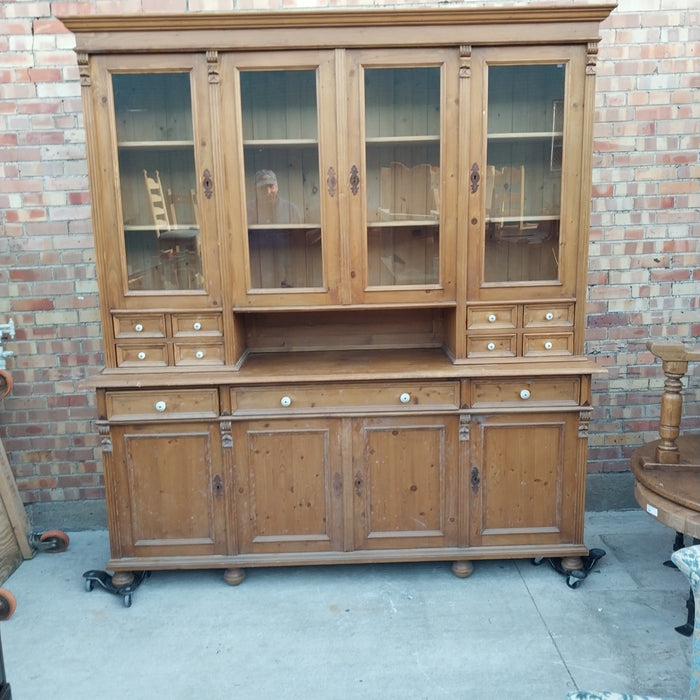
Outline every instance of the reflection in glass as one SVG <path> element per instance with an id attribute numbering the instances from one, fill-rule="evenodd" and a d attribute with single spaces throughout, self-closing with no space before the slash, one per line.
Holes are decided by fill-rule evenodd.
<path id="1" fill-rule="evenodd" d="M 244 148 L 244 162 L 251 285 L 258 289 L 319 288 L 323 286 L 322 250 L 316 85 L 316 72 L 311 70 L 289 70 L 285 71 L 245 71 L 240 73 L 240 79 Z"/>
<path id="2" fill-rule="evenodd" d="M 486 190 L 486 245 L 484 278 L 486 282 L 507 282 L 557 280 L 559 272 L 559 241 L 561 202 L 561 181 L 565 68 L 562 64 L 490 66 L 488 74 L 488 132 Z"/>
<path id="3" fill-rule="evenodd" d="M 427 285 L 439 283 L 440 135 L 440 68 L 365 69 L 365 113 L 368 282 L 370 286 Z"/>
<path id="4" fill-rule="evenodd" d="M 197 290 L 203 288 L 197 204 L 193 131 L 189 73 L 160 73 L 156 74 L 113 74 L 112 79 L 118 147 L 119 179 L 121 190 L 128 286 L 129 290 Z"/>

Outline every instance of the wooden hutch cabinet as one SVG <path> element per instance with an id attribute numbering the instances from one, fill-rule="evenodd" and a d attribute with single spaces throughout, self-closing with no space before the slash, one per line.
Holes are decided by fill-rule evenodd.
<path id="1" fill-rule="evenodd" d="M 171 568 L 222 568 L 233 584 L 252 566 L 450 559 L 457 575 L 469 575 L 472 559 L 559 556 L 575 569 L 587 552 L 583 539 L 587 431 L 594 363 L 583 357 L 597 26 L 614 5 L 568 5 L 544 7 L 395 9 L 391 10 L 71 17 L 62 20 L 74 34 L 83 93 L 106 368 L 89 383 L 97 391 L 114 579 L 126 585 L 137 571 Z"/>

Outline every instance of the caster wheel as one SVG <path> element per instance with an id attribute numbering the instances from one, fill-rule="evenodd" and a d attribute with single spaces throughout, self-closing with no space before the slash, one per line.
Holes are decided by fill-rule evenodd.
<path id="1" fill-rule="evenodd" d="M 94 588 L 94 581 L 86 578 L 84 584 L 86 592 L 91 592 Z"/>
<path id="2" fill-rule="evenodd" d="M 132 603 L 132 594 L 128 594 L 124 595 L 123 602 L 124 606 L 128 608 L 131 607 Z"/>
<path id="3" fill-rule="evenodd" d="M 576 589 L 585 578 L 585 574 L 581 571 L 573 571 L 568 573 L 567 580 L 567 585 L 569 588 Z"/>
<path id="4" fill-rule="evenodd" d="M 537 557 L 532 560 L 532 564 L 535 566 L 538 566 L 542 564 L 544 560 L 544 558 L 542 557 Z"/>
<path id="5" fill-rule="evenodd" d="M 16 608 L 16 600 L 13 594 L 8 589 L 0 589 L 0 620 L 7 620 L 12 616 Z"/>
<path id="6" fill-rule="evenodd" d="M 52 553 L 59 553 L 67 550 L 70 541 L 68 536 L 65 532 L 58 530 L 49 530 L 41 535 L 39 541 L 48 545 L 53 545 L 47 547 L 45 551 Z"/>

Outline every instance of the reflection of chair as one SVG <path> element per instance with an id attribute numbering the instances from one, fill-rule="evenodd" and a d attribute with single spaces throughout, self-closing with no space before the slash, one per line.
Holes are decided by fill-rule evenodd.
<path id="1" fill-rule="evenodd" d="M 382 167 L 380 174 L 380 203 L 379 210 L 380 220 L 388 221 L 403 220 L 436 220 L 439 215 L 440 198 L 439 177 L 439 167 L 423 164 L 410 168 L 401 163 L 393 162 L 387 167 Z"/>
<path id="2" fill-rule="evenodd" d="M 168 189 L 165 193 L 160 178 L 159 170 L 155 170 L 155 176 L 151 177 L 145 169 L 143 171 L 148 200 L 154 226 L 159 243 L 161 253 L 177 253 L 183 245 L 199 254 L 199 230 L 197 226 L 178 226 L 175 205 L 178 198 Z M 197 218 L 196 194 L 194 190 L 190 190 L 190 198 L 196 222 Z"/>

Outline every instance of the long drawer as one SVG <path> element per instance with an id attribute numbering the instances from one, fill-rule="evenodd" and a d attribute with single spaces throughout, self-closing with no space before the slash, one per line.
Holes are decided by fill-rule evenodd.
<path id="1" fill-rule="evenodd" d="M 457 409 L 459 405 L 459 383 L 454 381 L 424 383 L 408 381 L 396 383 L 339 384 L 297 385 L 232 390 L 232 406 L 234 412 L 261 412 L 328 411 L 332 410 L 349 411 L 355 409 L 384 411 L 393 409 L 410 411 L 430 409 Z"/>
<path id="2" fill-rule="evenodd" d="M 130 420 L 197 419 L 219 417 L 218 389 L 214 388 L 206 389 L 181 389 L 110 391 L 106 393 L 107 419 L 112 420 L 125 421 Z"/>
<path id="3" fill-rule="evenodd" d="M 545 378 L 530 378 L 525 377 L 517 379 L 499 379 L 479 380 L 471 382 L 471 407 L 491 407 L 495 408 L 506 407 L 525 407 L 531 405 L 564 406 L 575 406 L 579 404 L 580 396 L 580 381 L 578 377 Z"/>

